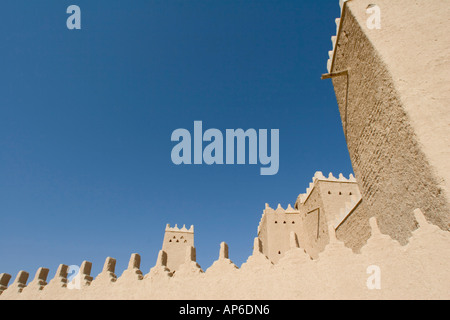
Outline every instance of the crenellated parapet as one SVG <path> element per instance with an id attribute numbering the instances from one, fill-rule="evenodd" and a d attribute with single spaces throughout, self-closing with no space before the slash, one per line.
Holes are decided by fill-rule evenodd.
<path id="1" fill-rule="evenodd" d="M 166 227 L 165 231 L 168 232 L 179 232 L 194 233 L 194 227 L 192 224 L 188 230 L 184 224 L 182 228 L 179 228 L 177 224 L 176 223 L 174 227 L 170 227 L 170 224 L 167 224 Z"/>
<path id="2" fill-rule="evenodd" d="M 332 36 L 331 39 L 332 45 L 332 49 L 329 53 L 329 58 L 327 62 L 327 69 L 329 73 L 331 73 L 333 68 L 335 56 L 336 49 L 340 34 L 341 28 L 341 21 L 343 21 L 342 17 L 345 13 L 346 2 L 350 1 L 352 0 L 340 0 L 339 3 L 341 10 L 341 17 L 335 19 L 336 27 L 336 35 Z"/>
<path id="3" fill-rule="evenodd" d="M 43 288 L 47 285 L 47 278 L 49 273 L 49 269 L 45 268 L 39 268 L 36 273 L 34 280 L 27 286 L 27 290 L 35 290 L 39 291 L 44 289 Z"/>
<path id="4" fill-rule="evenodd" d="M 311 297 L 319 298 L 330 292 L 337 297 L 349 297 L 347 288 L 352 287 L 352 298 L 373 298 L 374 291 L 368 290 L 366 286 L 367 274 L 366 270 L 375 263 L 385 273 L 382 281 L 384 290 L 377 292 L 384 297 L 398 298 L 410 294 L 415 297 L 430 297 L 430 288 L 434 289 L 434 296 L 448 298 L 448 261 L 450 234 L 429 223 L 421 211 L 417 209 L 414 213 L 418 226 L 411 239 L 410 244 L 404 247 L 380 231 L 375 218 L 370 218 L 371 237 L 359 254 L 354 253 L 336 238 L 334 224 L 328 224 L 329 243 L 315 262 L 300 245 L 298 235 L 293 230 L 288 235 L 289 248 L 280 260 L 274 263 L 267 258 L 263 251 L 262 243 L 258 237 L 254 239 L 253 252 L 240 269 L 230 261 L 226 243 L 221 243 L 218 260 L 204 273 L 196 261 L 196 247 L 190 246 L 186 248 L 182 268 L 173 275 L 167 267 L 167 253 L 160 251 L 155 267 L 144 277 L 140 276 L 140 255 L 132 254 L 127 268 L 115 282 L 116 260 L 112 258 L 107 258 L 102 271 L 91 284 L 70 288 L 65 285 L 67 278 L 67 266 L 63 264 L 59 266 L 54 277 L 47 286 L 48 268 L 39 268 L 33 281 L 27 284 L 29 274 L 25 271 L 20 271 L 12 284 L 8 287 L 11 276 L 7 274 L 0 274 L 0 300 L 14 299 L 155 299 L 176 298 L 183 299 L 220 297 L 228 300 L 239 298 L 251 299 L 272 297 L 274 287 L 279 288 L 276 294 L 278 298 L 298 299 Z M 90 273 L 91 263 L 86 263 L 79 271 L 85 275 Z M 415 281 L 409 281 L 411 274 L 415 276 Z M 404 273 L 405 267 L 410 271 Z M 309 290 L 298 290 L 305 287 Z M 408 287 L 404 287 L 404 283 L 408 283 Z"/>
<path id="5" fill-rule="evenodd" d="M 287 208 L 285 209 L 280 205 L 282 204 L 278 204 L 276 209 L 271 208 L 269 204 L 266 203 L 265 206 L 265 210 L 264 208 L 263 214 L 286 214 L 284 213 L 291 214 L 296 214 L 300 212 L 292 207 L 291 204 L 288 204 Z"/>
<path id="6" fill-rule="evenodd" d="M 126 281 L 130 282 L 140 280 L 142 280 L 144 276 L 143 275 L 142 271 L 140 269 L 141 261 L 141 257 L 138 253 L 133 253 L 130 258 L 129 262 L 128 267 L 122 274 L 122 276 L 117 280 L 120 281 Z"/>
<path id="7" fill-rule="evenodd" d="M 284 215 L 286 214 L 291 215 L 300 214 L 300 211 L 292 207 L 290 203 L 285 210 L 280 203 L 274 211 L 273 207 L 272 209 L 268 203 L 266 203 L 258 226 L 258 234 L 259 234 L 263 224 L 265 223 L 265 220 L 268 215 L 277 216 Z"/>
<path id="8" fill-rule="evenodd" d="M 7 289 L 8 288 L 8 284 L 11 278 L 11 275 L 5 273 L 1 273 L 3 274 L 0 274 L 0 296 L 3 292 L 3 291 Z"/>
<path id="9" fill-rule="evenodd" d="M 312 183 L 311 181 L 309 185 L 310 186 L 306 189 L 306 193 L 300 194 L 297 199 L 295 206 L 298 209 L 299 205 L 306 202 L 319 181 L 331 182 L 344 183 L 356 183 L 356 180 L 353 174 L 350 174 L 348 179 L 344 177 L 344 176 L 341 172 L 337 178 L 331 173 L 329 173 L 328 177 L 325 177 L 322 172 L 318 171 L 314 175 Z"/>

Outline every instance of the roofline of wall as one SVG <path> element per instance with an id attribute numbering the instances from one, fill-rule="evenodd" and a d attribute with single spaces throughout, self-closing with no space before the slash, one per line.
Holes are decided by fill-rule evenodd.
<path id="1" fill-rule="evenodd" d="M 340 183 L 348 183 L 357 184 L 357 182 L 355 181 L 337 181 L 317 179 L 317 182 L 323 182 Z M 316 186 L 317 183 L 314 183 L 314 185 L 310 192 L 302 203 L 305 203 L 309 198 L 312 193 L 312 192 Z"/>
<path id="2" fill-rule="evenodd" d="M 331 77 L 334 65 L 336 59 L 336 55 L 337 45 L 339 42 L 340 37 L 343 24 L 346 12 L 348 2 L 353 1 L 351 0 L 340 0 L 344 2 L 342 2 L 341 11 L 341 15 L 338 28 L 337 30 L 336 39 L 334 43 L 333 40 L 333 36 L 332 38 L 333 48 L 332 52 L 333 51 L 332 55 L 329 60 L 331 60 L 331 63 L 328 70 L 328 74 L 323 75 L 321 79 L 326 79 L 330 77 Z"/>
<path id="3" fill-rule="evenodd" d="M 195 226 L 191 225 L 190 229 L 187 229 L 185 225 L 184 224 L 182 228 L 178 228 L 178 227 L 176 224 L 175 227 L 170 227 L 170 224 L 167 224 L 166 227 L 165 232 L 175 232 L 190 233 L 194 233 L 194 227 Z"/>
<path id="4" fill-rule="evenodd" d="M 306 190 L 306 193 L 301 194 L 298 196 L 296 201 L 294 207 L 297 206 L 297 203 L 305 203 L 308 199 L 312 192 L 316 186 L 317 181 L 331 182 L 346 183 L 358 183 L 353 175 L 354 174 L 350 174 L 349 179 L 347 179 L 341 174 L 339 174 L 339 178 L 334 177 L 331 172 L 328 178 L 324 177 L 322 173 L 322 172 L 319 171 L 315 173 L 315 174 L 312 181 L 309 186 Z M 304 196 L 304 199 L 300 199 L 302 197 L 300 196 Z M 299 199 L 301 200 L 300 202 Z"/>

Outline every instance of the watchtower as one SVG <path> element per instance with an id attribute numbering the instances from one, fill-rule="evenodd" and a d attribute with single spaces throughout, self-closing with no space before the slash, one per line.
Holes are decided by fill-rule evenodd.
<path id="1" fill-rule="evenodd" d="M 180 229 L 176 224 L 175 227 L 171 227 L 168 223 L 165 230 L 165 234 L 163 242 L 162 250 L 167 253 L 167 266 L 170 270 L 172 272 L 176 271 L 181 264 L 185 262 L 186 248 L 189 247 L 194 247 L 194 227 L 192 224 L 189 230 L 184 225 Z"/>

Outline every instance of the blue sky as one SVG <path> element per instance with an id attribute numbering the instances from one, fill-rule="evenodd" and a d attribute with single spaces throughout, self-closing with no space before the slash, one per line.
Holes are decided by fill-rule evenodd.
<path id="1" fill-rule="evenodd" d="M 141 268 L 145 274 L 154 264 L 161 247 L 166 224 L 194 225 L 198 262 L 206 270 L 218 256 L 220 241 L 226 241 L 230 247 L 230 258 L 239 266 L 250 255 L 265 202 L 272 206 L 293 204 L 299 193 L 303 193 L 317 170 L 348 175 L 352 172 L 331 80 L 321 81 L 320 76 L 324 73 L 339 11 L 338 1 L 223 0 L 136 0 L 132 1 L 42 0 L 38 1 L 4 0 L 0 12 L 1 58 L 0 86 L 0 271 L 15 275 L 20 270 L 26 270 L 33 276 L 38 267 L 49 267 L 51 279 L 59 264 L 80 264 L 84 259 L 93 262 L 93 276 L 99 273 L 107 256 L 117 258 L 117 275 L 125 269 L 131 253 L 139 253 L 142 258 Z M 277 176 L 260 176 L 260 165 L 203 165 L 175 166 L 171 160 L 171 133 L 179 127 L 192 131 L 195 120 L 202 120 L 204 129 L 280 129 L 280 167 Z M 73 3 L 81 7 L 82 29 L 69 31 L 66 26 L 66 8 Z"/>

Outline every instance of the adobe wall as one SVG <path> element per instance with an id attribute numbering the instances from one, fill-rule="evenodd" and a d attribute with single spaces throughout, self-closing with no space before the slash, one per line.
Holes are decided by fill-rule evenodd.
<path id="1" fill-rule="evenodd" d="M 321 199 L 322 199 L 323 209 L 326 214 L 328 221 L 333 221 L 339 218 L 340 209 L 345 207 L 346 203 L 351 202 L 353 197 L 360 198 L 361 196 L 357 183 L 353 182 L 337 182 L 319 181 L 318 185 Z"/>
<path id="2" fill-rule="evenodd" d="M 327 221 L 340 221 L 340 215 L 347 204 L 360 199 L 361 195 L 357 183 L 353 182 L 334 182 L 320 181 L 318 186 L 323 205 L 323 210 L 325 213 Z M 363 239 L 367 240 L 370 236 L 370 228 L 363 225 L 363 230 L 364 236 L 361 238 L 361 230 L 358 229 L 359 225 L 352 223 L 355 219 L 359 220 L 360 210 L 353 210 L 339 225 L 336 230 L 336 234 L 339 240 L 343 241 L 348 247 L 354 249 L 356 253 L 366 241 L 355 241 L 354 239 Z M 321 252 L 328 241 L 328 231 L 327 227 L 324 223 L 321 228 L 323 233 L 323 240 L 319 247 Z"/>
<path id="3" fill-rule="evenodd" d="M 450 200 L 450 143 L 450 114 L 449 110 L 450 98 L 450 18 L 450 5 L 448 1 L 432 0 L 417 0 L 413 2 L 407 0 L 393 1 L 382 0 L 377 2 L 381 9 L 382 17 L 382 28 L 378 30 L 367 30 L 367 36 L 373 44 L 382 59 L 388 66 L 397 91 L 421 149 L 425 154 L 440 187 Z M 361 14 L 370 1 L 357 1 L 349 6 L 361 25 L 367 16 Z"/>
<path id="4" fill-rule="evenodd" d="M 337 238 L 341 241 L 348 247 L 352 249 L 355 253 L 359 253 L 362 247 L 364 246 L 371 235 L 369 221 L 370 217 L 369 210 L 367 210 L 364 204 L 364 199 L 348 217 L 339 227 L 335 230 Z"/>
<path id="5" fill-rule="evenodd" d="M 102 272 L 97 276 L 91 276 L 91 263 L 86 261 L 82 263 L 90 268 L 79 268 L 83 281 L 79 287 L 70 285 L 66 265 L 60 265 L 55 273 L 40 267 L 33 279 L 28 272 L 22 271 L 15 277 L 5 274 L 0 274 L 0 300 L 45 300 L 140 299 L 208 300 L 212 299 L 235 300 L 336 299 L 340 300 L 353 299 L 371 299 L 375 300 L 400 299 L 436 299 L 447 300 L 450 296 L 448 285 L 450 278 L 450 248 L 448 244 L 450 240 L 450 234 L 428 223 L 420 210 L 415 210 L 414 214 L 420 227 L 415 231 L 409 243 L 403 247 L 389 237 L 381 233 L 374 218 L 370 220 L 371 236 L 359 254 L 355 254 L 336 239 L 333 226 L 330 226 L 329 234 L 330 242 L 317 260 L 311 260 L 295 242 L 291 240 L 291 247 L 276 264 L 271 263 L 260 251 L 258 238 L 255 239 L 253 253 L 239 268 L 229 259 L 227 245 L 221 242 L 219 257 L 205 272 L 196 262 L 194 247 L 187 247 L 185 261 L 174 275 L 168 271 L 164 257 L 164 251 L 160 251 L 156 265 L 148 273 L 140 270 L 140 255 L 132 254 L 127 269 L 123 271 L 115 268 L 115 259 L 107 258 Z M 379 277 L 374 277 L 373 266 L 379 270 Z M 55 274 L 52 280 L 47 276 Z"/>
<path id="6" fill-rule="evenodd" d="M 381 0 L 376 3 L 381 8 L 382 30 L 369 30 L 366 26 L 367 15 L 366 8 L 372 2 L 365 0 L 347 1 L 341 23 L 332 72 L 348 71 L 348 98 L 346 107 L 347 76 L 332 78 L 353 168 L 364 200 L 357 210 L 363 214 L 354 215 L 346 222 L 347 226 L 338 231 L 338 237 L 346 236 L 346 244 L 352 244 L 354 249 L 368 239 L 368 218 L 376 215 L 382 232 L 405 244 L 417 226 L 411 213 L 414 208 L 421 208 L 428 220 L 445 230 L 449 229 L 449 207 L 448 186 L 450 170 L 449 165 L 450 114 L 448 108 L 450 102 L 449 73 L 450 41 L 448 32 L 449 26 L 450 7 L 446 1 L 430 0 L 410 1 L 406 0 L 394 1 Z"/>
<path id="7" fill-rule="evenodd" d="M 323 203 L 320 190 L 317 181 L 314 187 L 305 201 L 299 206 L 299 210 L 303 213 L 303 225 L 304 227 L 303 236 L 306 242 L 302 244 L 307 252 L 312 258 L 317 259 L 319 252 L 322 251 L 325 246 L 328 242 L 327 231 L 327 221 L 325 213 L 323 209 Z"/>
<path id="8" fill-rule="evenodd" d="M 267 230 L 267 216 L 269 207 L 266 203 L 266 208 L 263 213 L 258 227 L 258 231 L 257 234 L 262 246 L 262 253 L 267 257 L 269 253 L 269 236 Z"/>

